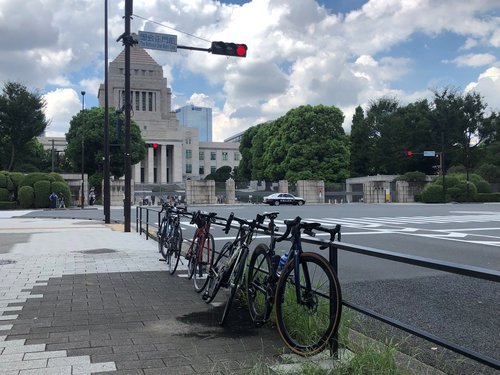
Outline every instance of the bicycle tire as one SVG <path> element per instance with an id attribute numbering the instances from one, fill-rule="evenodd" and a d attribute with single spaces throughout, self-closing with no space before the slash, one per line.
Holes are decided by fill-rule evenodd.
<path id="1" fill-rule="evenodd" d="M 239 286 L 240 280 L 243 275 L 249 250 L 247 246 L 243 246 L 241 249 L 242 253 L 240 257 L 238 262 L 234 264 L 229 280 L 229 295 L 227 300 L 225 306 L 219 325 L 223 325 L 226 320 L 231 306 Z M 234 278 L 230 278 L 232 277 L 234 274 Z"/>
<path id="2" fill-rule="evenodd" d="M 172 276 L 176 271 L 180 259 L 181 251 L 183 240 L 181 227 L 178 224 L 174 229 L 173 234 L 169 241 L 169 256 L 170 258 L 168 262 L 169 271 Z"/>
<path id="3" fill-rule="evenodd" d="M 253 322 L 258 324 L 263 323 L 268 320 L 272 308 L 272 304 L 269 298 L 269 277 L 273 271 L 271 265 L 271 260 L 268 254 L 270 248 L 265 244 L 259 244 L 254 250 L 249 263 L 247 283 L 247 292 L 249 312 Z"/>
<path id="4" fill-rule="evenodd" d="M 284 267 L 277 284 L 275 301 L 276 319 L 278 331 L 285 344 L 295 353 L 302 356 L 308 356 L 316 354 L 325 348 L 333 335 L 338 329 L 341 313 L 341 291 L 338 279 L 332 267 L 325 258 L 315 253 L 302 253 L 299 258 L 301 275 L 300 290 L 304 299 L 309 304 L 299 305 L 296 300 L 296 290 L 294 280 L 294 270 L 295 266 L 293 256 Z M 309 275 L 309 284 L 314 286 L 312 291 L 308 288 L 305 275 Z"/>
<path id="5" fill-rule="evenodd" d="M 164 259 L 168 261 L 167 256 L 167 239 L 168 233 L 167 233 L 169 228 L 167 219 L 166 221 L 165 219 L 162 225 L 161 231 L 159 235 L 158 242 L 159 251 Z"/>
<path id="6" fill-rule="evenodd" d="M 233 248 L 233 242 L 226 242 L 222 248 L 220 252 L 210 270 L 209 279 L 203 298 L 207 304 L 211 302 L 216 296 L 221 286 L 221 281 L 224 274 L 224 268 L 232 252 Z"/>
<path id="7" fill-rule="evenodd" d="M 196 260 L 198 255 L 199 242 L 199 238 L 196 238 L 192 244 L 191 245 L 189 251 L 188 249 L 188 254 L 189 252 L 191 253 L 190 257 L 188 261 L 188 265 L 187 274 L 188 280 L 192 280 L 194 273 L 196 264 Z"/>
<path id="8" fill-rule="evenodd" d="M 215 242 L 212 234 L 209 233 L 203 244 L 203 248 L 200 247 L 198 257 L 196 258 L 195 271 L 193 277 L 194 288 L 197 293 L 201 293 L 205 288 L 208 282 L 208 275 L 211 264 L 213 264 L 213 257 L 212 250 L 215 246 Z M 205 254 L 208 254 L 209 260 L 208 258 L 206 262 L 203 258 Z"/>

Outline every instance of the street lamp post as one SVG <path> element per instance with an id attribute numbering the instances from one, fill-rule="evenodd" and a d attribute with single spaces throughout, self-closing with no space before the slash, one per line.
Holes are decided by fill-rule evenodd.
<path id="1" fill-rule="evenodd" d="M 82 179 L 81 188 L 81 208 L 84 209 L 84 202 L 85 198 L 84 189 L 84 133 L 85 119 L 84 115 L 85 105 L 85 96 L 86 92 L 85 91 L 81 91 L 82 99 L 82 129 L 81 148 L 81 152 L 82 156 L 81 163 L 82 164 L 81 169 L 81 181 Z"/>

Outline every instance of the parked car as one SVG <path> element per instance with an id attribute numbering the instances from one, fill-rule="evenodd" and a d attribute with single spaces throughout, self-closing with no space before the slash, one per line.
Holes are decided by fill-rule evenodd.
<path id="1" fill-rule="evenodd" d="M 303 198 L 294 196 L 294 195 L 287 193 L 277 193 L 269 195 L 263 198 L 263 202 L 270 205 L 275 205 L 277 206 L 281 204 L 285 204 L 300 205 L 298 206 L 305 204 L 305 200 Z"/>

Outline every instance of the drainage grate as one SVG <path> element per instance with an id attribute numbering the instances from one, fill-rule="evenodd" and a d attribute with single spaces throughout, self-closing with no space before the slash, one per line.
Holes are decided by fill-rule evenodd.
<path id="1" fill-rule="evenodd" d="M 89 254 L 104 254 L 117 252 L 118 251 L 111 249 L 104 248 L 100 249 L 96 249 L 90 250 L 79 251 L 80 253 Z"/>
<path id="2" fill-rule="evenodd" d="M 4 265 L 13 264 L 17 262 L 13 260 L 1 259 L 0 260 L 0 266 Z"/>

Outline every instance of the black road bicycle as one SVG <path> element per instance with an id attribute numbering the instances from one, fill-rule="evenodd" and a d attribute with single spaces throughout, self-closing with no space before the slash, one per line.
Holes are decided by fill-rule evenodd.
<path id="1" fill-rule="evenodd" d="M 180 215 L 186 212 L 186 207 L 177 207 L 164 203 L 160 212 L 165 212 L 159 226 L 157 235 L 159 252 L 162 254 L 163 260 L 167 263 L 168 271 L 173 275 L 177 268 L 180 259 L 182 244 L 183 243 L 182 230 L 180 224 Z"/>
<path id="2" fill-rule="evenodd" d="M 208 284 L 202 299 L 209 303 L 214 299 L 221 287 L 229 289 L 229 293 L 222 316 L 219 322 L 220 325 L 223 325 L 227 317 L 238 288 L 243 285 L 243 277 L 247 259 L 249 252 L 249 246 L 252 241 L 257 228 L 266 229 L 260 225 L 264 220 L 264 216 L 258 214 L 256 219 L 250 221 L 245 219 L 236 217 L 231 213 L 226 224 L 225 230 L 226 235 L 230 230 L 232 221 L 238 222 L 239 226 L 237 234 L 235 238 L 232 242 L 228 242 L 223 246 L 210 270 L 208 278 Z"/>
<path id="3" fill-rule="evenodd" d="M 248 304 L 251 317 L 258 325 L 268 321 L 273 305 L 275 306 L 276 322 L 279 333 L 286 345 L 295 353 L 304 356 L 314 355 L 324 349 L 338 329 L 340 320 L 342 301 L 340 284 L 332 265 L 322 256 L 314 252 L 303 252 L 302 248 L 301 231 L 310 236 L 315 236 L 314 230 L 330 233 L 330 242 L 335 241 L 335 235 L 340 242 L 340 224 L 333 228 L 322 227 L 320 223 L 312 223 L 302 222 L 300 216 L 293 220 L 285 220 L 286 232 L 279 237 L 275 236 L 274 220 L 277 216 L 271 216 L 269 226 L 271 233 L 271 245 L 259 244 L 254 251 L 250 260 L 247 281 Z M 275 251 L 276 242 L 285 240 L 291 233 L 291 249 L 282 259 Z M 329 247 L 327 243 L 321 248 Z"/>

